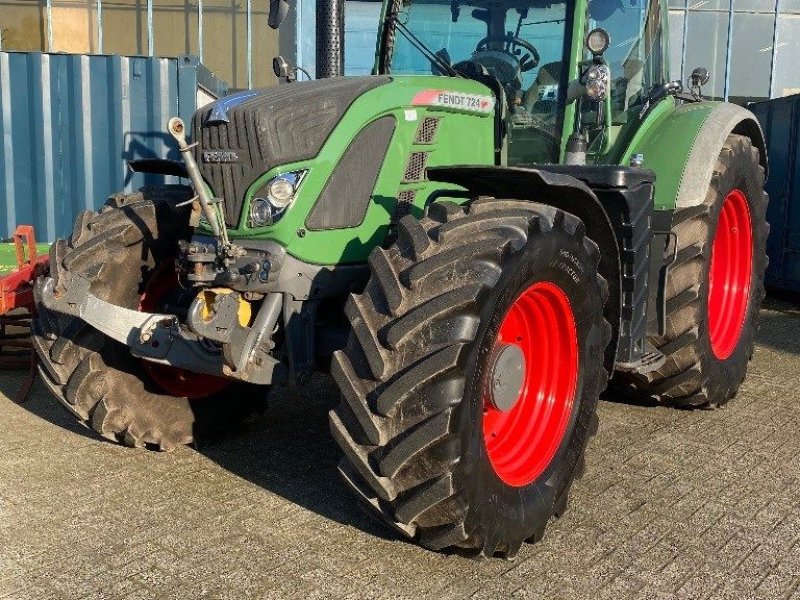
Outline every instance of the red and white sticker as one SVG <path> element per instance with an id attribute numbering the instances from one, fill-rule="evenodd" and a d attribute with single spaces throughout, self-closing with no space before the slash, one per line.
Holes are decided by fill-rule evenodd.
<path id="1" fill-rule="evenodd" d="M 432 106 L 479 113 L 486 114 L 491 113 L 495 107 L 495 101 L 492 96 L 488 96 L 472 94 L 466 94 L 458 92 L 434 90 L 427 90 L 418 93 L 411 102 L 415 106 Z"/>

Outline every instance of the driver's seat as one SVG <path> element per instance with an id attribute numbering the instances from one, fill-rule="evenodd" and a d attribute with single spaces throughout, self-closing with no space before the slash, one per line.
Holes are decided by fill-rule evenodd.
<path id="1" fill-rule="evenodd" d="M 540 67 L 536 79 L 533 84 L 523 95 L 523 106 L 529 114 L 550 114 L 554 112 L 552 107 L 558 103 L 557 91 L 561 81 L 561 72 L 562 64 L 560 61 L 546 64 Z M 546 97 L 549 95 L 549 88 L 554 88 L 557 95 L 553 98 Z"/>

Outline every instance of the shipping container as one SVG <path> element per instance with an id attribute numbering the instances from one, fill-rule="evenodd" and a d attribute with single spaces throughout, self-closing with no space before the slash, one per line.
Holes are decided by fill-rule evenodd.
<path id="1" fill-rule="evenodd" d="M 767 218 L 771 228 L 768 246 L 769 265 L 766 283 L 770 288 L 800 291 L 800 94 L 753 104 L 749 107 L 757 116 L 764 130 L 767 140 L 770 170 L 766 188 L 770 198 Z"/>
<path id="2" fill-rule="evenodd" d="M 191 56 L 171 58 L 0 52 L 0 180 L 0 237 L 8 238 L 18 224 L 34 224 L 39 240 L 49 242 L 70 232 L 78 212 L 99 207 L 110 194 L 122 190 L 132 191 L 142 186 L 175 180 L 159 176 L 135 174 L 128 169 L 128 161 L 143 158 L 180 158 L 174 142 L 166 132 L 167 120 L 176 115 L 188 121 L 197 108 L 225 94 L 227 87 Z"/>

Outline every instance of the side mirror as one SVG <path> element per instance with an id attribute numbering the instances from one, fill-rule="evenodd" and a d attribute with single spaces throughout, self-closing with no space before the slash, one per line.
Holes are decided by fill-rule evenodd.
<path id="1" fill-rule="evenodd" d="M 269 26 L 273 29 L 278 29 L 288 13 L 289 9 L 289 4 L 288 0 L 270 0 L 270 10 L 268 20 Z"/>
<path id="2" fill-rule="evenodd" d="M 273 71 L 276 77 L 280 79 L 286 78 L 291 72 L 291 66 L 285 58 L 281 56 L 278 56 L 273 59 Z"/>
<path id="3" fill-rule="evenodd" d="M 697 98 L 702 98 L 703 96 L 702 88 L 710 81 L 710 73 L 708 69 L 702 67 L 698 67 L 693 70 L 689 78 L 689 82 L 690 92 Z"/>
<path id="4" fill-rule="evenodd" d="M 273 72 L 278 79 L 284 80 L 288 83 L 292 83 L 298 80 L 298 74 L 302 73 L 306 78 L 308 82 L 314 79 L 307 70 L 301 67 L 294 65 L 282 56 L 279 55 L 273 59 Z"/>
<path id="5" fill-rule="evenodd" d="M 710 73 L 708 69 L 701 67 L 697 67 L 699 68 L 694 69 L 690 77 L 691 82 L 693 86 L 700 87 L 704 86 L 709 82 L 710 78 Z"/>

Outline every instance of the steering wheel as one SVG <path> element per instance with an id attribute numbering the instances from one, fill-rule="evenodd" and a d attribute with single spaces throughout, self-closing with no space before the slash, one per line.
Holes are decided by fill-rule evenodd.
<path id="1" fill-rule="evenodd" d="M 489 36 L 479 41 L 476 48 L 476 52 L 491 51 L 490 44 L 497 43 L 504 43 L 504 51 L 518 60 L 520 64 L 520 68 L 522 72 L 527 72 L 535 68 L 540 63 L 540 55 L 538 51 L 532 44 L 525 40 L 510 34 L 500 36 Z M 514 48 L 522 48 L 515 51 Z"/>

